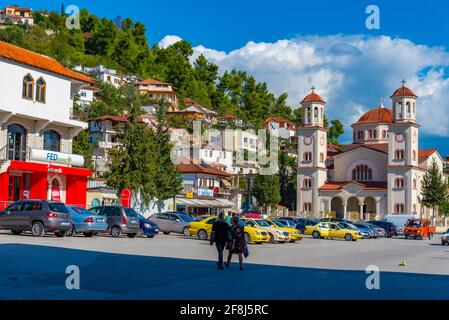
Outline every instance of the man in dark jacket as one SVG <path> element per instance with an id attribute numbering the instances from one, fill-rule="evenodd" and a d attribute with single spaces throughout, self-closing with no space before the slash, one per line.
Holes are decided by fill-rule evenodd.
<path id="1" fill-rule="evenodd" d="M 224 214 L 220 213 L 218 217 L 217 221 L 215 221 L 212 227 L 212 233 L 210 243 L 210 245 L 216 244 L 216 246 L 218 253 L 218 259 L 217 266 L 219 270 L 223 270 L 223 252 L 226 246 L 226 243 L 230 240 L 229 235 L 230 237 L 230 227 L 224 218 Z"/>

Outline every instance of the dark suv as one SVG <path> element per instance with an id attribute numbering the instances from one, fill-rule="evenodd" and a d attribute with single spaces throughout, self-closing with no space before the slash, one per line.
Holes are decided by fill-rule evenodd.
<path id="1" fill-rule="evenodd" d="M 13 203 L 4 210 L 0 212 L 0 228 L 2 229 L 11 230 L 13 234 L 18 235 L 22 234 L 25 231 L 30 231 L 35 236 L 40 237 L 44 236 L 46 232 L 52 232 L 58 237 L 64 237 L 66 233 L 71 227 L 72 222 L 71 221 L 72 218 L 67 207 L 63 203 L 41 200 L 24 200 Z"/>
<path id="2" fill-rule="evenodd" d="M 112 237 L 117 238 L 124 234 L 131 238 L 135 238 L 139 234 L 140 230 L 139 219 L 137 212 L 133 209 L 120 206 L 100 206 L 89 209 L 89 211 L 97 215 L 104 216 L 106 217 L 106 221 L 108 225 L 107 231 Z"/>
<path id="3" fill-rule="evenodd" d="M 390 222 L 386 221 L 369 221 L 368 223 L 372 224 L 384 229 L 385 231 L 386 237 L 390 238 L 398 235 L 396 225 Z"/>

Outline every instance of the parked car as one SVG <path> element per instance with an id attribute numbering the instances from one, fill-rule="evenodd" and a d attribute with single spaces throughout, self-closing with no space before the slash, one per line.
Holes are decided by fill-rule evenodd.
<path id="1" fill-rule="evenodd" d="M 352 221 L 341 218 L 323 218 L 318 221 L 320 222 L 341 222 L 352 223 L 350 222 Z"/>
<path id="2" fill-rule="evenodd" d="M 77 206 L 67 206 L 72 216 L 72 222 L 70 230 L 66 232 L 66 236 L 71 237 L 78 233 L 82 233 L 86 237 L 91 237 L 98 233 L 106 232 L 108 225 L 104 217 L 96 215 L 84 208 Z"/>
<path id="3" fill-rule="evenodd" d="M 287 227 L 296 228 L 296 226 L 297 224 L 292 220 L 281 218 L 273 218 L 273 219 L 278 221 L 283 224 L 287 226 Z"/>
<path id="4" fill-rule="evenodd" d="M 13 203 L 4 210 L 0 212 L 0 228 L 2 229 L 11 230 L 13 234 L 18 235 L 22 234 L 25 231 L 30 231 L 35 236 L 40 237 L 44 236 L 47 232 L 52 232 L 58 237 L 64 237 L 67 231 L 71 229 L 72 219 L 68 208 L 62 203 L 43 200 L 25 200 Z"/>
<path id="5" fill-rule="evenodd" d="M 366 224 L 362 222 L 355 222 L 351 224 L 359 229 L 362 234 L 366 238 L 372 238 L 377 237 L 376 234 L 377 233 L 374 228 L 373 228 L 369 225 Z"/>
<path id="6" fill-rule="evenodd" d="M 449 228 L 443 235 L 441 239 L 441 244 L 444 245 L 449 245 Z"/>
<path id="7" fill-rule="evenodd" d="M 202 220 L 202 221 L 190 223 L 189 232 L 191 236 L 197 236 L 201 240 L 206 240 L 210 238 L 212 230 L 213 223 L 217 220 L 217 216 L 213 216 Z M 240 220 L 239 222 L 244 228 L 244 235 L 246 243 L 254 243 L 259 244 L 269 242 L 270 238 L 267 232 L 260 229 L 256 227 L 252 227 L 246 224 L 244 221 Z"/>
<path id="8" fill-rule="evenodd" d="M 369 223 L 384 229 L 385 231 L 385 236 L 389 238 L 393 237 L 394 236 L 398 236 L 396 228 L 397 229 L 396 225 L 390 222 L 386 221 L 371 221 L 367 222 Z"/>
<path id="9" fill-rule="evenodd" d="M 287 231 L 290 235 L 290 242 L 294 243 L 294 242 L 302 240 L 303 238 L 302 234 L 295 227 L 291 227 L 284 224 L 279 220 L 277 219 L 265 219 L 265 221 L 266 221 L 272 225 L 272 227 L 285 231 Z"/>
<path id="10" fill-rule="evenodd" d="M 306 235 L 311 235 L 311 229 L 306 227 L 312 227 L 318 224 L 319 222 L 318 220 L 314 219 L 309 219 L 303 218 L 299 220 L 296 226 L 296 230 L 297 229 L 302 233 Z M 308 230 L 305 229 L 310 229 Z"/>
<path id="11" fill-rule="evenodd" d="M 430 221 L 427 219 L 409 219 L 406 224 L 405 228 L 404 233 L 405 238 L 413 237 L 414 239 L 418 239 L 422 240 L 425 236 L 426 237 L 430 240 L 433 236 L 433 232 L 434 234 L 436 229 L 435 227 L 430 225 Z"/>
<path id="12" fill-rule="evenodd" d="M 386 237 L 386 233 L 384 229 L 373 224 L 367 223 L 365 223 L 373 229 L 375 234 L 374 238 L 382 238 Z"/>
<path id="13" fill-rule="evenodd" d="M 108 227 L 106 231 L 114 238 L 119 238 L 122 234 L 126 234 L 130 238 L 135 238 L 139 234 L 140 230 L 139 223 L 139 219 L 135 210 L 121 206 L 100 206 L 89 209 L 90 212 L 97 215 L 105 217 Z"/>
<path id="14" fill-rule="evenodd" d="M 187 215 L 182 213 L 172 212 L 168 212 L 164 213 L 160 213 L 154 214 L 148 220 L 155 222 L 159 227 L 161 232 L 167 235 L 173 233 L 184 234 L 185 236 L 189 236 L 189 223 L 194 222 L 194 219 Z"/>
<path id="15" fill-rule="evenodd" d="M 367 239 L 371 238 L 373 234 L 372 230 L 368 228 L 360 227 L 356 226 L 355 224 L 343 221 L 344 222 L 335 222 L 343 228 L 346 229 L 348 229 L 356 231 L 360 234 L 361 234 L 362 238 Z"/>
<path id="16" fill-rule="evenodd" d="M 149 220 L 142 215 L 137 213 L 136 213 L 139 219 L 140 231 L 138 235 L 138 237 L 143 237 L 145 236 L 149 238 L 154 238 L 154 236 L 158 234 L 160 230 L 158 225 L 154 222 Z"/>
<path id="17" fill-rule="evenodd" d="M 396 227 L 396 234 L 398 235 L 402 235 L 404 234 L 405 226 L 406 225 L 408 220 L 416 218 L 416 214 L 397 214 L 393 215 L 388 215 L 384 217 L 384 221 L 387 221 L 393 223 Z"/>
<path id="18" fill-rule="evenodd" d="M 261 219 L 254 219 L 246 218 L 247 217 L 240 219 L 248 225 L 252 227 L 259 228 L 262 230 L 267 232 L 270 238 L 270 242 L 274 243 L 275 242 L 283 243 L 288 242 L 291 240 L 291 236 L 290 236 L 289 232 L 275 228 L 269 223 L 265 220 Z"/>
<path id="19" fill-rule="evenodd" d="M 353 229 L 348 229 L 346 224 L 342 223 L 328 222 L 321 222 L 313 227 L 312 235 L 314 239 L 332 238 L 333 239 L 343 239 L 347 241 L 355 241 L 362 238 L 362 234 L 358 231 Z"/>

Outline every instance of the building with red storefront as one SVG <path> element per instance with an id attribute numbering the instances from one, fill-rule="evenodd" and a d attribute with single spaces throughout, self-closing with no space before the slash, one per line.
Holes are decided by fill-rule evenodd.
<path id="1" fill-rule="evenodd" d="M 93 79 L 83 74 L 67 69 L 54 59 L 0 41 L 0 208 L 5 207 L 8 203 L 22 199 L 48 199 L 76 205 L 86 206 L 86 196 L 87 178 L 91 175 L 90 171 L 83 168 L 84 158 L 79 155 L 72 154 L 72 140 L 79 132 L 87 128 L 87 124 L 74 119 L 72 115 L 73 99 L 79 90 L 94 83 Z"/>

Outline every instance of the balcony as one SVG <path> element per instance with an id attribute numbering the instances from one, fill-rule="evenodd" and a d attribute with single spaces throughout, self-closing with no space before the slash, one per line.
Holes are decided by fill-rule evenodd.
<path id="1" fill-rule="evenodd" d="M 120 143 L 116 142 L 109 142 L 103 141 L 99 141 L 98 143 L 98 147 L 101 148 L 107 149 L 111 149 L 115 147 L 120 145 Z"/>

